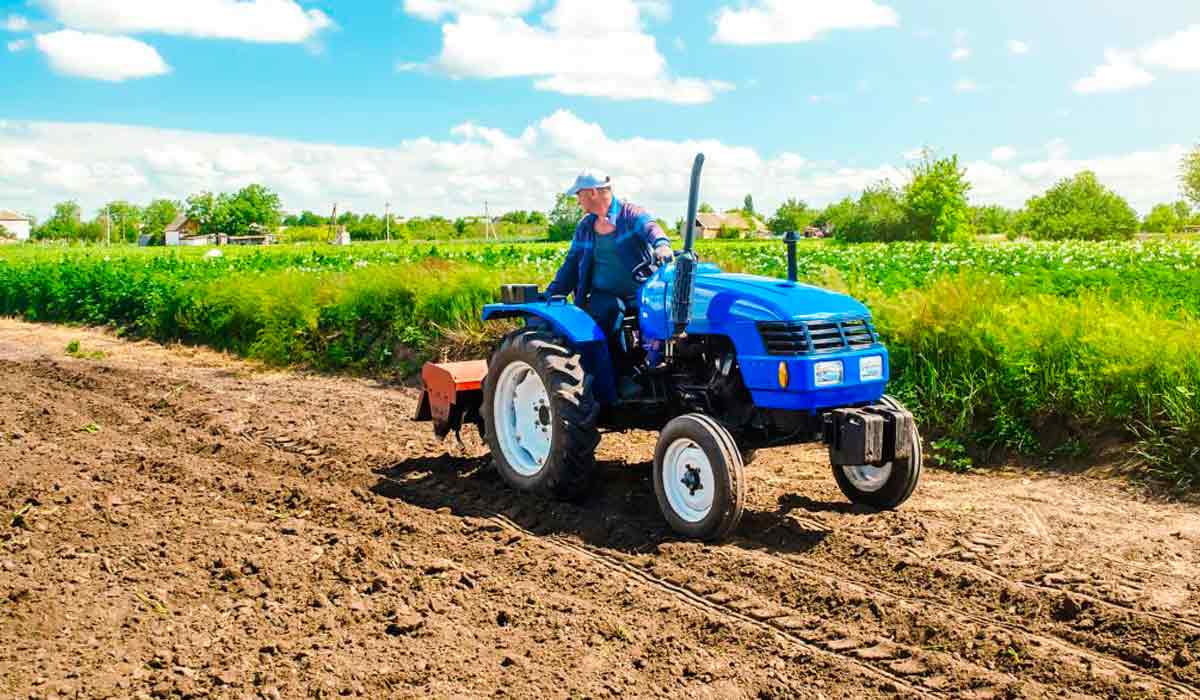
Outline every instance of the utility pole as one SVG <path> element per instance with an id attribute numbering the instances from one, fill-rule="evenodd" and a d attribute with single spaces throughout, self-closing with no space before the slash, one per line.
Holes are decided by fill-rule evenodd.
<path id="1" fill-rule="evenodd" d="M 485 199 L 485 239 L 489 239 L 494 237 L 498 239 L 493 227 L 489 211 L 488 203 Z"/>
<path id="2" fill-rule="evenodd" d="M 335 202 L 332 207 L 332 214 L 331 214 L 329 230 L 331 235 L 334 236 L 336 242 L 336 233 L 337 207 L 337 203 Z"/>
<path id="3" fill-rule="evenodd" d="M 111 213 L 110 206 L 106 205 L 105 211 L 106 225 L 106 245 L 111 247 Z"/>
<path id="4" fill-rule="evenodd" d="M 390 242 L 390 202 L 385 202 L 385 238 L 387 242 Z"/>

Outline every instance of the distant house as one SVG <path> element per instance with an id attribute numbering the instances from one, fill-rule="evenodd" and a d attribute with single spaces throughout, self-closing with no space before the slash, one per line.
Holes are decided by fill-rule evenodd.
<path id="1" fill-rule="evenodd" d="M 5 210 L 0 210 L 0 225 L 19 241 L 27 241 L 30 236 L 32 223 L 30 218 L 14 212 Z"/>
<path id="2" fill-rule="evenodd" d="M 706 213 L 698 213 L 696 224 L 700 239 L 716 239 L 722 228 L 738 232 L 738 237 L 756 237 L 769 236 L 770 234 L 762 222 L 752 217 L 747 222 L 747 217 L 737 212 L 731 212 L 726 214 Z"/>
<path id="3" fill-rule="evenodd" d="M 164 241 L 166 246 L 191 245 L 207 245 L 207 241 L 202 240 L 198 242 L 184 241 L 197 236 L 199 229 L 199 222 L 190 218 L 185 214 L 179 214 L 166 228 L 164 234 Z M 210 236 L 199 238 L 211 238 Z"/>

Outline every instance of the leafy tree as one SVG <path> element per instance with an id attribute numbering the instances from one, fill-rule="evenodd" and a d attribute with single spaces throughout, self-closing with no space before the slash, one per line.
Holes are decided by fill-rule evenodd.
<path id="1" fill-rule="evenodd" d="M 714 213 L 714 209 L 711 204 L 705 202 L 701 202 L 698 207 L 698 213 Z"/>
<path id="2" fill-rule="evenodd" d="M 548 217 L 549 225 L 548 236 L 550 240 L 569 240 L 573 237 L 575 229 L 584 214 L 575 197 L 559 193 L 556 197 L 555 205 Z"/>
<path id="3" fill-rule="evenodd" d="M 753 199 L 751 194 L 747 194 L 744 199 L 743 204 L 743 211 L 753 216 L 756 213 L 754 207 Z"/>
<path id="4" fill-rule="evenodd" d="M 186 201 L 186 213 L 188 218 L 197 222 L 202 233 L 214 233 L 218 224 L 215 220 L 217 216 L 218 200 L 211 192 L 204 191 L 188 197 Z"/>
<path id="5" fill-rule="evenodd" d="M 1197 145 L 1185 155 L 1181 163 L 1181 170 L 1180 179 L 1184 196 L 1191 201 L 1194 206 L 1200 208 L 1200 145 Z"/>
<path id="6" fill-rule="evenodd" d="M 111 237 L 114 242 L 135 242 L 142 228 L 143 213 L 141 208 L 128 202 L 118 200 L 109 203 L 98 212 L 97 219 L 98 223 L 105 228 L 105 237 L 109 234 L 107 218 L 111 221 Z"/>
<path id="7" fill-rule="evenodd" d="M 1035 239 L 1081 239 L 1096 240 L 1112 238 L 1131 238 L 1140 225 L 1136 213 L 1124 199 L 1101 184 L 1091 171 L 1083 171 L 1073 177 L 1061 180 L 1043 194 L 1028 199 L 1019 226 Z"/>
<path id="8" fill-rule="evenodd" d="M 982 234 L 1010 234 L 1016 230 L 1017 212 L 998 205 L 987 205 L 971 207 L 971 223 L 975 231 Z"/>
<path id="9" fill-rule="evenodd" d="M 813 225 L 821 227 L 829 231 L 835 231 L 852 217 L 855 211 L 856 204 L 853 198 L 847 197 L 839 201 L 828 205 L 818 213 L 813 221 Z"/>
<path id="10" fill-rule="evenodd" d="M 321 216 L 306 210 L 297 218 L 295 225 L 305 227 L 327 226 L 330 223 L 328 217 Z"/>
<path id="11" fill-rule="evenodd" d="M 1142 222 L 1142 231 L 1156 233 L 1173 233 L 1179 231 L 1190 222 L 1192 215 L 1188 202 L 1181 201 L 1171 204 L 1156 204 Z"/>
<path id="12" fill-rule="evenodd" d="M 223 227 L 223 232 L 233 235 L 243 235 L 248 233 L 253 223 L 271 230 L 277 229 L 280 223 L 282 206 L 278 195 L 264 186 L 257 184 L 252 184 L 243 188 L 233 195 L 223 195 L 218 199 L 217 216 Z"/>
<path id="13" fill-rule="evenodd" d="M 741 238 L 742 232 L 738 229 L 732 227 L 726 224 L 723 224 L 719 227 L 716 238 L 721 239 L 736 239 Z"/>
<path id="14" fill-rule="evenodd" d="M 548 222 L 545 213 L 538 211 L 529 211 L 528 216 L 527 223 L 536 226 L 545 226 Z"/>
<path id="15" fill-rule="evenodd" d="M 767 223 L 769 230 L 776 234 L 781 234 L 791 231 L 802 232 L 811 225 L 817 216 L 817 212 L 809 207 L 805 202 L 794 198 L 788 198 L 776 211 L 774 215 Z"/>
<path id="16" fill-rule="evenodd" d="M 836 222 L 835 235 L 840 239 L 853 242 L 905 240 L 908 222 L 904 204 L 903 193 L 886 180 L 867 188 L 856 202 L 844 210 L 838 212 L 840 220 Z"/>
<path id="17" fill-rule="evenodd" d="M 0 225 L 0 239 L 11 240 L 16 238 L 16 235 L 10 231 L 2 225 Z"/>
<path id="18" fill-rule="evenodd" d="M 165 229 L 178 215 L 184 208 L 182 202 L 166 199 L 156 199 L 149 203 L 143 211 L 142 220 L 142 231 L 150 236 L 150 245 L 161 245 L 165 244 L 164 235 Z"/>
<path id="19" fill-rule="evenodd" d="M 936 158 L 927 151 L 921 161 L 912 167 L 912 179 L 904 188 L 904 208 L 908 224 L 908 237 L 920 240 L 929 240 L 946 242 L 967 240 L 971 237 L 970 214 L 966 195 L 972 185 L 967 181 L 965 170 L 959 168 L 957 155 L 946 158 Z"/>
<path id="20" fill-rule="evenodd" d="M 56 204 L 52 216 L 46 220 L 43 224 L 32 231 L 31 237 L 35 239 L 75 239 L 79 237 L 79 231 L 81 224 L 81 209 L 77 202 L 71 200 Z"/>

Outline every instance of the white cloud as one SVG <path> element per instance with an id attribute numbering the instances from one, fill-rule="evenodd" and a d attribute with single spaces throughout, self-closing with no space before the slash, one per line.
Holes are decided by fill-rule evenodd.
<path id="1" fill-rule="evenodd" d="M 1154 76 L 1138 65 L 1133 54 L 1106 48 L 1105 53 L 1106 62 L 1093 70 L 1092 74 L 1077 81 L 1073 87 L 1075 92 L 1085 94 L 1116 92 L 1146 85 L 1154 81 Z"/>
<path id="2" fill-rule="evenodd" d="M 1013 160 L 1016 155 L 1015 149 L 1009 146 L 1001 146 L 992 150 L 991 155 L 991 160 L 998 162 L 1007 162 Z"/>
<path id="3" fill-rule="evenodd" d="M 960 93 L 973 91 L 977 89 L 977 86 L 972 79 L 961 79 L 955 83 L 953 88 L 955 92 L 959 92 Z"/>
<path id="4" fill-rule="evenodd" d="M 409 14 L 430 21 L 437 21 L 443 17 L 461 14 L 488 14 L 500 16 L 521 16 L 532 10 L 536 0 L 404 0 L 404 10 Z"/>
<path id="5" fill-rule="evenodd" d="M 28 31 L 31 25 L 26 17 L 15 14 L 9 14 L 2 25 L 5 30 L 11 32 L 21 32 Z"/>
<path id="6" fill-rule="evenodd" d="M 932 98 L 926 95 L 920 95 L 915 98 L 915 101 L 919 104 L 929 104 L 932 102 Z"/>
<path id="7" fill-rule="evenodd" d="M 634 0 L 640 12 L 645 19 L 661 22 L 665 22 L 671 19 L 671 4 L 670 0 Z"/>
<path id="8" fill-rule="evenodd" d="M 971 51 L 965 47 L 957 47 L 951 54 L 951 61 L 961 61 L 969 58 Z"/>
<path id="9" fill-rule="evenodd" d="M 32 45 L 31 41 L 27 39 L 11 40 L 5 45 L 8 51 L 13 53 L 22 51 L 28 48 Z"/>
<path id="10" fill-rule="evenodd" d="M 618 193 L 670 221 L 683 213 L 692 158 L 697 151 L 707 155 L 702 197 L 719 207 L 739 205 L 748 191 L 767 212 L 789 197 L 800 197 L 817 207 L 853 194 L 884 178 L 902 184 L 907 172 L 895 164 L 855 167 L 811 161 L 791 151 L 768 157 L 753 149 L 712 140 L 675 140 L 611 137 L 600 125 L 561 109 L 514 133 L 475 123 L 459 124 L 443 137 L 412 138 L 387 149 L 317 144 L 245 135 L 179 131 L 107 124 L 0 121 L 0 199 L 10 208 L 47 215 L 54 202 L 75 198 L 90 213 L 105 201 L 118 198 L 141 202 L 164 196 L 178 199 L 201 190 L 230 191 L 257 181 L 279 192 L 287 209 L 325 211 L 334 200 L 344 209 L 380 212 L 387 200 L 399 214 L 456 216 L 479 212 L 485 199 L 495 211 L 545 209 L 584 165 L 612 173 Z M 974 201 L 1019 206 L 1027 197 L 1080 170 L 1089 168 L 1141 210 L 1176 197 L 1176 166 L 1186 148 L 1171 146 L 1155 150 L 1074 160 L 1058 157 L 1012 165 L 984 161 L 966 164 Z"/>
<path id="11" fill-rule="evenodd" d="M 113 82 L 161 75 L 169 72 L 170 68 L 153 47 L 132 38 L 85 33 L 68 29 L 46 34 L 37 34 L 34 40 L 38 50 L 45 54 L 53 69 L 61 74 Z"/>
<path id="12" fill-rule="evenodd" d="M 613 0 L 603 7 L 589 0 L 559 0 L 538 25 L 528 24 L 523 17 L 463 13 L 442 25 L 443 47 L 434 64 L 453 77 L 486 78 L 533 77 L 535 89 L 620 100 L 644 99 L 686 104 L 710 102 L 717 93 L 733 89 L 733 85 L 722 81 L 672 76 L 655 40 L 642 26 L 646 5 L 629 0 Z"/>
<path id="13" fill-rule="evenodd" d="M 907 161 L 913 161 L 920 160 L 926 153 L 926 147 L 919 147 L 904 152 L 902 155 L 903 159 Z"/>
<path id="14" fill-rule="evenodd" d="M 299 43 L 311 40 L 321 31 L 334 25 L 325 13 L 316 9 L 304 9 L 294 0 L 188 0 L 184 1 L 140 0 L 37 0 L 55 19 L 73 29 L 112 34 L 156 33 L 203 38 L 216 38 L 271 43 Z"/>
<path id="15" fill-rule="evenodd" d="M 829 31 L 870 29 L 897 26 L 900 18 L 894 9 L 873 0 L 841 0 L 837 2 L 823 2 L 819 0 L 756 0 L 738 8 L 722 7 L 718 12 L 713 40 L 719 43 L 747 45 L 808 42 Z"/>
<path id="16" fill-rule="evenodd" d="M 1157 40 L 1141 51 L 1142 61 L 1148 65 L 1164 67 L 1176 71 L 1200 71 L 1200 24 L 1195 24 L 1164 39 Z"/>
<path id="17" fill-rule="evenodd" d="M 1026 42 L 1019 40 L 1011 39 L 1006 42 L 1007 49 L 1011 54 L 1018 55 L 1027 54 L 1030 50 L 1029 46 Z"/>

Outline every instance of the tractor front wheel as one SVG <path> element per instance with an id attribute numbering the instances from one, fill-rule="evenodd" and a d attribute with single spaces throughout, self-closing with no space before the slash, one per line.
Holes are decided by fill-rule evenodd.
<path id="1" fill-rule="evenodd" d="M 911 451 L 909 458 L 894 460 L 878 467 L 867 465 L 833 466 L 834 477 L 842 493 L 854 503 L 868 505 L 883 509 L 894 509 L 906 501 L 914 491 L 920 479 L 922 468 L 922 453 L 920 436 L 914 422 L 910 435 Z M 891 396 L 884 395 L 879 403 L 891 409 L 904 409 L 903 405 Z"/>
<path id="2" fill-rule="evenodd" d="M 672 419 L 661 432 L 656 448 L 653 478 L 656 495 L 662 512 L 672 529 L 679 534 L 689 538 L 711 541 L 724 539 L 736 528 L 742 516 L 745 500 L 745 480 L 742 456 L 732 436 L 710 416 L 692 413 Z"/>
<path id="3" fill-rule="evenodd" d="M 580 356 L 550 334 L 540 330 L 522 329 L 506 336 L 489 360 L 483 387 L 482 413 L 487 441 L 499 473 L 506 482 L 519 490 L 538 492 L 564 499 L 574 499 L 584 495 L 591 483 L 595 469 L 594 451 L 599 441 L 599 434 L 596 426 L 599 408 L 591 392 L 591 378 L 583 370 Z"/>

